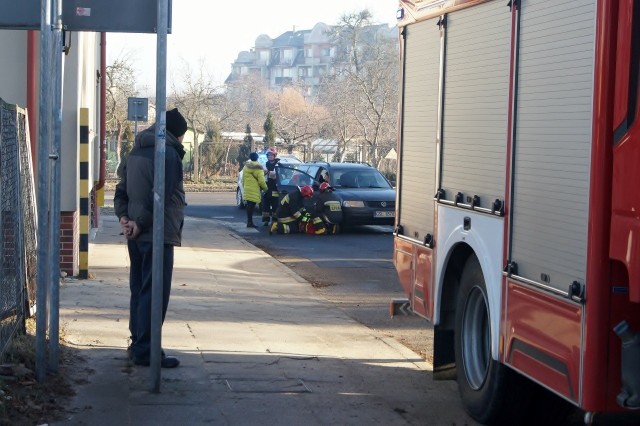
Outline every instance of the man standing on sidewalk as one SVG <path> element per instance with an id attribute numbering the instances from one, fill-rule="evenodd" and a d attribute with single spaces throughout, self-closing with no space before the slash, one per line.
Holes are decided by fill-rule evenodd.
<path id="1" fill-rule="evenodd" d="M 150 362 L 150 353 L 152 286 L 154 182 L 155 141 L 156 124 L 137 135 L 134 146 L 126 160 L 114 195 L 114 208 L 127 241 L 130 264 L 130 314 L 129 327 L 131 335 L 130 357 L 136 365 L 148 366 Z M 162 322 L 165 318 L 170 295 L 174 256 L 174 246 L 180 246 L 184 215 L 185 199 L 182 160 L 185 153 L 182 143 L 187 127 L 187 122 L 177 109 L 166 111 L 165 193 L 164 216 L 163 284 Z M 177 357 L 167 356 L 162 352 L 161 366 L 165 368 L 175 368 L 180 363 Z"/>

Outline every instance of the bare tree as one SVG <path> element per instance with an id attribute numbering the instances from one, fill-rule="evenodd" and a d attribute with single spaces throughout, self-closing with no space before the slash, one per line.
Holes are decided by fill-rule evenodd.
<path id="1" fill-rule="evenodd" d="M 199 182 L 200 178 L 200 162 L 199 156 L 200 152 L 199 141 L 200 135 L 204 134 L 208 123 L 214 118 L 213 111 L 214 100 L 221 89 L 212 84 L 213 79 L 206 72 L 204 66 L 204 61 L 201 61 L 198 70 L 193 70 L 189 65 L 185 63 L 182 71 L 182 76 L 181 85 L 177 85 L 172 82 L 172 92 L 171 101 L 175 107 L 177 107 L 185 118 L 189 126 L 193 130 L 194 139 L 192 151 L 193 159 L 193 178 L 195 182 Z"/>
<path id="2" fill-rule="evenodd" d="M 249 74 L 228 85 L 226 93 L 226 104 L 218 106 L 217 110 L 219 117 L 227 117 L 222 126 L 225 129 L 239 132 L 245 130 L 245 126 L 248 124 L 255 129 L 260 129 L 270 108 L 267 106 L 275 101 L 272 100 L 277 98 L 276 94 L 269 90 L 267 85 L 259 75 Z"/>
<path id="3" fill-rule="evenodd" d="M 365 32 L 367 28 L 371 26 L 372 15 L 367 8 L 361 11 L 341 15 L 337 24 L 331 29 L 330 36 L 336 48 L 336 62 L 345 66 L 351 67 L 354 73 L 359 73 L 362 65 L 365 61 L 367 52 L 363 51 L 365 44 Z"/>
<path id="4" fill-rule="evenodd" d="M 355 110 L 355 116 L 360 126 L 363 139 L 368 148 L 368 158 L 378 166 L 386 153 L 395 145 L 396 141 L 398 93 L 398 79 L 399 69 L 395 45 L 385 38 L 385 34 L 382 30 L 374 37 L 375 43 L 369 47 L 368 59 L 362 66 L 359 73 L 349 73 L 348 78 L 359 90 L 358 100 L 362 107 Z"/>
<path id="5" fill-rule="evenodd" d="M 360 127 L 356 118 L 356 111 L 358 107 L 356 88 L 346 79 L 333 76 L 329 76 L 323 80 L 320 98 L 320 103 L 325 106 L 328 116 L 322 129 L 321 133 L 327 137 L 335 140 L 337 144 L 337 160 L 342 162 L 346 160 L 346 155 L 353 142 L 359 138 L 360 132 Z"/>
<path id="6" fill-rule="evenodd" d="M 313 137 L 318 134 L 318 125 L 327 115 L 325 110 L 314 102 L 309 101 L 304 94 L 304 88 L 295 86 L 291 86 L 284 89 L 281 94 L 277 97 L 276 102 L 272 107 L 272 113 L 277 134 L 283 139 L 286 146 L 291 147 L 299 143 L 310 143 Z"/>
<path id="7" fill-rule="evenodd" d="M 137 96 L 135 72 L 130 59 L 125 56 L 117 58 L 114 62 L 106 67 L 106 117 L 107 131 L 115 138 L 116 152 L 116 161 L 119 166 L 123 152 L 122 145 L 122 138 L 130 124 L 127 120 L 128 98 Z"/>
<path id="8" fill-rule="evenodd" d="M 388 25 L 371 25 L 371 13 L 366 9 L 360 12 L 342 15 L 332 34 L 333 42 L 337 46 L 336 67 L 336 87 L 343 87 L 331 97 L 333 106 L 338 106 L 350 119 L 342 118 L 342 125 L 338 124 L 338 136 L 345 143 L 359 139 L 367 149 L 363 160 L 372 161 L 378 165 L 388 150 L 395 145 L 398 93 L 398 76 L 399 72 L 396 30 L 389 30 Z M 342 102 L 336 102 L 336 97 L 340 97 L 343 92 Z M 353 128 L 354 123 L 360 128 L 356 133 Z"/>

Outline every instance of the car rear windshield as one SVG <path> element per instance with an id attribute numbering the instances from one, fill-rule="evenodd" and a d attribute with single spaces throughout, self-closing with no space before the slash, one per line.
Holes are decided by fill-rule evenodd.
<path id="1" fill-rule="evenodd" d="M 368 169 L 338 169 L 332 168 L 330 171 L 330 181 L 332 186 L 340 188 L 391 188 L 390 184 L 378 170 L 372 168 Z"/>

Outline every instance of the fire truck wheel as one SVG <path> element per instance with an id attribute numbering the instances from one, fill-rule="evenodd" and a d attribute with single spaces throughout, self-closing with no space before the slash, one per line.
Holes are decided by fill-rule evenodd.
<path id="1" fill-rule="evenodd" d="M 466 261 L 460 280 L 460 288 L 456 311 L 455 350 L 457 381 L 462 401 L 468 413 L 479 422 L 489 424 L 500 424 L 513 419 L 514 411 L 519 404 L 512 400 L 513 391 L 509 394 L 510 385 L 515 375 L 506 367 L 491 358 L 491 334 L 489 308 L 485 280 L 477 257 L 473 256 Z"/>

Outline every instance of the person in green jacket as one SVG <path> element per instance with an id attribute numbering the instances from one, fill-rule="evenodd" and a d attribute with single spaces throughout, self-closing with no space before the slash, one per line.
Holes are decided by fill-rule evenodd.
<path id="1" fill-rule="evenodd" d="M 264 176 L 264 169 L 258 161 L 258 154 L 253 151 L 250 155 L 250 160 L 245 163 L 242 173 L 243 193 L 243 198 L 246 203 L 247 221 L 247 228 L 255 228 L 256 226 L 253 222 L 253 216 L 256 204 L 260 203 L 262 196 L 260 191 L 267 191 L 267 187 Z"/>

